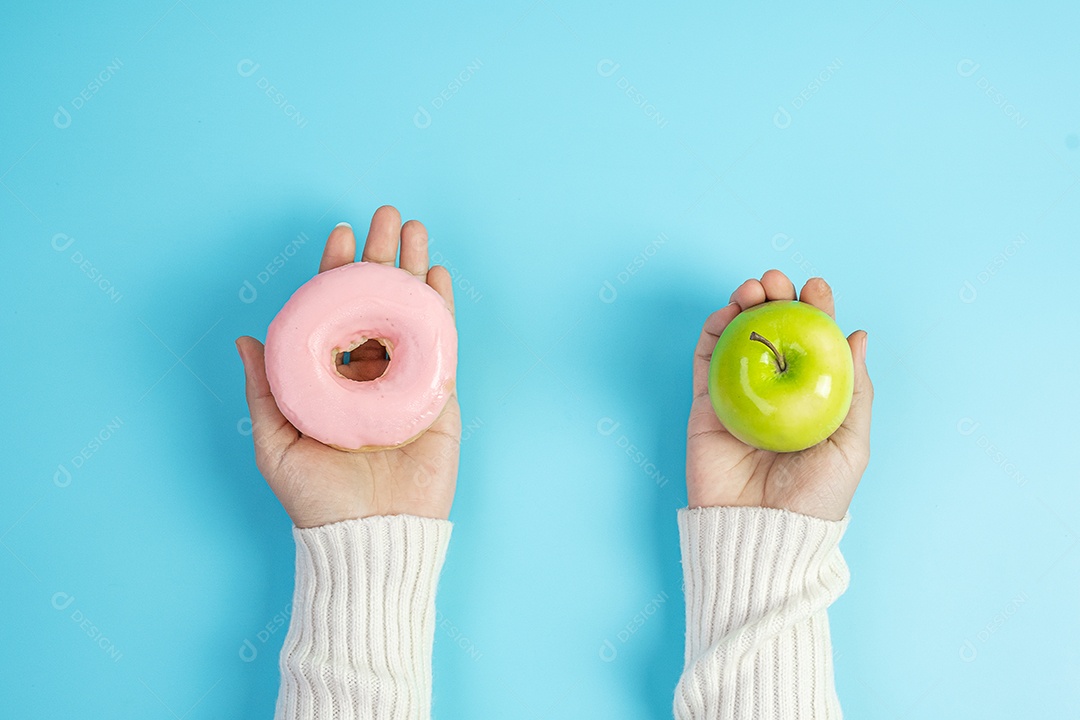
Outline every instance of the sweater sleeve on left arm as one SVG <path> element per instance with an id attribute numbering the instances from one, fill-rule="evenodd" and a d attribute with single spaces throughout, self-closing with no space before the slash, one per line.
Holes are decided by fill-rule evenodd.
<path id="1" fill-rule="evenodd" d="M 431 713 L 431 660 L 435 621 L 435 593 L 452 528 L 450 521 L 398 514 L 349 520 L 314 528 L 293 530 L 296 547 L 296 576 L 292 617 L 280 658 L 282 682 L 275 713 L 276 720 L 372 719 L 427 720 Z"/>

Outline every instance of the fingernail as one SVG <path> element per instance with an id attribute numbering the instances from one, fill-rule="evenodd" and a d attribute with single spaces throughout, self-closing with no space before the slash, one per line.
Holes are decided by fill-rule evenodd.
<path id="1" fill-rule="evenodd" d="M 868 341 L 868 333 L 864 332 L 863 339 L 861 345 L 861 352 L 862 360 L 865 364 L 866 358 L 867 349 Z"/>
<path id="2" fill-rule="evenodd" d="M 351 229 L 351 224 L 347 222 L 343 221 L 337 224 L 334 229 L 336 229 L 342 227 L 347 227 Z"/>
<path id="3" fill-rule="evenodd" d="M 237 338 L 234 342 L 234 344 L 240 357 L 242 361 L 244 360 L 243 353 L 241 347 L 239 343 L 239 338 Z"/>

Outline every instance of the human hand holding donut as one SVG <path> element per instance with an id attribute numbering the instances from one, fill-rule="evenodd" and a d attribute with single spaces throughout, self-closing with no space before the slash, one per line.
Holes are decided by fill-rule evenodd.
<path id="1" fill-rule="evenodd" d="M 301 433 L 282 413 L 268 383 L 262 342 L 244 335 L 236 343 L 245 367 L 247 398 L 252 421 L 257 466 L 297 527 L 304 528 L 367 516 L 404 514 L 444 519 L 449 515 L 456 481 L 461 424 L 455 389 L 434 423 L 409 444 L 378 451 L 349 452 L 331 447 Z M 439 294 L 453 314 L 452 279 L 443 266 L 429 267 L 426 228 L 414 219 L 402 225 L 398 210 L 387 205 L 374 212 L 361 260 L 394 268 L 400 248 L 400 272 L 411 274 L 413 282 L 427 284 Z M 374 339 L 351 351 L 350 363 L 338 365 L 338 373 L 352 381 L 369 381 L 381 376 L 389 365 L 384 346 Z M 320 273 L 354 262 L 356 243 L 352 228 L 341 224 L 330 233 L 319 268 Z"/>
<path id="2" fill-rule="evenodd" d="M 712 352 L 722 331 L 741 312 L 766 301 L 799 299 L 835 317 L 831 287 L 821 277 L 808 280 L 797 299 L 794 285 L 781 271 L 768 270 L 760 280 L 748 279 L 731 296 L 731 304 L 711 314 L 705 323 L 693 360 L 693 399 L 688 426 L 687 459 L 687 484 L 689 507 L 736 506 L 758 506 L 776 508 L 830 520 L 842 520 L 869 459 L 869 438 L 873 389 L 865 363 L 866 333 L 858 330 L 847 338 L 854 358 L 854 388 L 850 410 L 842 425 L 827 439 L 801 452 L 779 453 L 754 448 L 729 435 L 716 415 L 708 391 L 708 373 Z"/>

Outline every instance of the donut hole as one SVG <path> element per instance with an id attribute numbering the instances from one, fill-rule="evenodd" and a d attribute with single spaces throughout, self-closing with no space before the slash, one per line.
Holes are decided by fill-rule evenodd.
<path id="1" fill-rule="evenodd" d="M 392 346 L 389 340 L 381 338 L 368 339 L 364 338 L 344 349 L 335 348 L 333 354 L 335 371 L 344 378 L 356 382 L 370 382 L 383 376 L 388 371 L 392 353 Z"/>

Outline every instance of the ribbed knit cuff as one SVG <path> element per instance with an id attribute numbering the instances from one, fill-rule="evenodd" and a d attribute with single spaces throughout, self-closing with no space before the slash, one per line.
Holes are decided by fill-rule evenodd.
<path id="1" fill-rule="evenodd" d="M 450 521 L 406 515 L 354 519 L 309 529 L 293 528 L 296 545 L 296 578 L 292 618 L 280 658 L 282 681 L 275 717 L 279 720 L 312 720 L 356 718 L 426 720 L 431 714 L 431 658 L 435 624 L 434 598 L 452 527 Z"/>
<path id="2" fill-rule="evenodd" d="M 850 520 L 829 521 L 778 509 L 754 507 L 713 507 L 679 510 L 678 517 L 685 584 L 687 631 L 684 673 L 676 692 L 675 715 L 681 719 L 716 719 L 841 718 L 840 707 L 835 692 L 826 608 L 847 588 L 850 574 L 837 546 Z"/>

